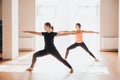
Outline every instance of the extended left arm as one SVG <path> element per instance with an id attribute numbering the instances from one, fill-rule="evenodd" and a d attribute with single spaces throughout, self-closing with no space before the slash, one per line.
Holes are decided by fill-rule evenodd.
<path id="1" fill-rule="evenodd" d="M 82 30 L 83 33 L 94 33 L 99 34 L 99 32 L 89 31 Z"/>

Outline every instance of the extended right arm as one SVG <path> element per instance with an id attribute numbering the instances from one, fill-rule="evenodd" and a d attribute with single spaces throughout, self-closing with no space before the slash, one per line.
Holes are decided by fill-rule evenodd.
<path id="1" fill-rule="evenodd" d="M 29 31 L 24 31 L 22 32 L 29 33 L 36 35 L 42 36 L 42 33 L 41 32 Z"/>
<path id="2" fill-rule="evenodd" d="M 57 35 L 58 36 L 64 36 L 72 34 L 75 34 L 75 31 L 59 31 Z"/>

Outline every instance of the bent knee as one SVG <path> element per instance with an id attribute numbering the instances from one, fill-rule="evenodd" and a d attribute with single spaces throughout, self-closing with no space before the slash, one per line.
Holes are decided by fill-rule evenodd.
<path id="1" fill-rule="evenodd" d="M 33 57 L 37 57 L 37 54 L 35 53 L 34 52 Z"/>
<path id="2" fill-rule="evenodd" d="M 67 49 L 68 50 L 70 50 L 69 46 Z"/>

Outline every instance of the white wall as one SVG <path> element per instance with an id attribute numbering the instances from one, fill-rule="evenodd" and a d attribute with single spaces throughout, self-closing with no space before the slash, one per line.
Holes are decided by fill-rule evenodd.
<path id="1" fill-rule="evenodd" d="M 112 50 L 117 49 L 115 47 L 117 46 L 118 49 L 118 0 L 100 0 L 100 24 L 101 38 L 101 50 L 105 50 L 110 48 L 106 48 L 110 46 L 116 46 L 112 48 L 114 49 Z M 109 37 L 109 40 L 107 39 L 109 41 L 105 42 L 107 37 L 108 39 Z M 112 40 L 116 40 L 115 41 L 111 41 L 111 39 L 111 38 L 115 38 Z M 108 44 L 106 43 L 109 42 L 110 40 L 111 42 L 112 43 Z"/>
<path id="2" fill-rule="evenodd" d="M 35 41 L 33 36 L 22 32 L 26 30 L 35 31 L 35 0 L 19 0 L 19 48 L 23 50 L 23 49 L 27 50 L 26 49 L 34 50 L 35 46 Z M 26 41 L 30 39 L 31 39 L 30 41 Z M 25 40 L 22 40 L 23 39 Z"/>
<path id="3" fill-rule="evenodd" d="M 20 32 L 19 36 L 27 36 L 21 31 L 28 30 L 35 30 L 35 0 L 19 0 L 19 28 L 20 26 L 19 30 Z"/>
<path id="4" fill-rule="evenodd" d="M 0 0 L 0 20 L 2 20 L 2 0 Z"/>
<path id="5" fill-rule="evenodd" d="M 100 10 L 101 16 L 100 14 L 101 18 L 101 25 L 100 23 L 101 27 L 101 36 L 118 36 L 118 0 L 101 0 L 100 5 L 101 3 L 100 8 L 101 12 Z"/>

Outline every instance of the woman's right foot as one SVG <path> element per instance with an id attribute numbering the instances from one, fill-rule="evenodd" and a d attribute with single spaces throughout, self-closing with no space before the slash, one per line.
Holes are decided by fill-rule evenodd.
<path id="1" fill-rule="evenodd" d="M 30 68 L 26 69 L 26 71 L 32 71 L 33 69 L 34 68 Z"/>
<path id="2" fill-rule="evenodd" d="M 95 62 L 99 62 L 99 60 L 97 59 L 95 59 Z"/>

